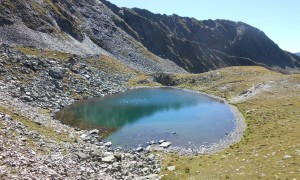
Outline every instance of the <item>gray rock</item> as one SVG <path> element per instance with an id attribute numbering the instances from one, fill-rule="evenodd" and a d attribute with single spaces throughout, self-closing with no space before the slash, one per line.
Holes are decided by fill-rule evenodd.
<path id="1" fill-rule="evenodd" d="M 104 146 L 108 147 L 112 146 L 112 143 L 111 142 L 107 142 L 103 144 L 105 145 Z"/>
<path id="2" fill-rule="evenodd" d="M 102 157 L 102 162 L 108 163 L 112 163 L 115 159 L 114 155 L 110 155 L 108 156 L 107 156 L 103 158 Z"/>
<path id="3" fill-rule="evenodd" d="M 157 143 L 153 140 L 148 143 L 151 145 L 155 144 Z"/>
<path id="4" fill-rule="evenodd" d="M 150 144 L 149 146 L 147 146 L 145 150 L 148 151 L 150 151 L 152 147 Z"/>
<path id="5" fill-rule="evenodd" d="M 79 157 L 77 158 L 83 159 L 87 159 L 87 155 L 81 152 L 77 152 L 76 155 Z"/>
<path id="6" fill-rule="evenodd" d="M 159 140 L 159 144 L 163 144 L 161 143 L 166 142 L 166 140 Z"/>
<path id="7" fill-rule="evenodd" d="M 7 120 L 11 120 L 12 119 L 10 115 L 6 114 L 5 113 L 4 119 Z"/>
<path id="8" fill-rule="evenodd" d="M 114 154 L 115 159 L 119 162 L 122 160 L 122 155 L 120 154 Z"/>
<path id="9" fill-rule="evenodd" d="M 89 130 L 89 134 L 93 135 L 94 134 L 99 134 L 99 130 L 95 129 L 90 131 Z"/>
<path id="10" fill-rule="evenodd" d="M 137 147 L 135 151 L 140 152 L 144 150 L 144 148 L 142 147 L 138 147 L 138 149 Z"/>
<path id="11" fill-rule="evenodd" d="M 58 67 L 51 67 L 53 68 L 49 69 L 49 76 L 53 77 L 51 78 L 59 79 L 63 79 L 65 73 L 65 69 Z"/>
<path id="12" fill-rule="evenodd" d="M 84 141 L 90 141 L 92 138 L 90 135 L 86 134 L 83 134 L 79 137 Z"/>
<path id="13" fill-rule="evenodd" d="M 154 159 L 155 155 L 153 154 L 149 154 L 151 155 L 148 155 L 149 160 L 150 159 Z"/>
<path id="14" fill-rule="evenodd" d="M 20 97 L 22 100 L 29 102 L 33 101 L 33 100 L 30 96 L 24 95 Z"/>
<path id="15" fill-rule="evenodd" d="M 145 176 L 141 177 L 141 180 L 149 180 L 160 179 L 158 175 L 156 174 L 152 174 Z"/>

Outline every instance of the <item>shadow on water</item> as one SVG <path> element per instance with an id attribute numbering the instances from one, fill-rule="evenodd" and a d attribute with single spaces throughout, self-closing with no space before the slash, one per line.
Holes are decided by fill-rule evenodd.
<path id="1" fill-rule="evenodd" d="M 170 137 L 175 144 L 181 145 L 191 140 L 200 144 L 208 139 L 215 141 L 221 138 L 226 133 L 231 130 L 233 126 L 231 121 L 233 117 L 229 109 L 224 103 L 212 98 L 197 93 L 189 92 L 177 89 L 167 88 L 159 88 L 149 89 L 148 88 L 131 90 L 126 92 L 79 102 L 63 109 L 56 114 L 56 118 L 60 120 L 65 124 L 83 129 L 98 129 L 102 132 L 106 132 L 104 136 L 113 141 L 118 142 L 121 146 L 125 141 L 129 142 L 132 146 L 136 143 L 142 143 L 152 138 L 163 138 Z M 166 132 L 172 132 L 173 130 L 178 132 L 179 136 L 175 137 L 166 136 Z M 211 132 L 215 136 L 210 136 Z"/>
<path id="2" fill-rule="evenodd" d="M 159 112 L 173 110 L 177 111 L 184 107 L 192 106 L 198 103 L 199 99 L 195 98 L 194 93 L 189 96 L 176 89 L 166 88 L 162 88 L 165 90 L 157 89 L 153 94 L 153 89 L 149 91 L 149 89 L 143 89 L 131 90 L 127 92 L 93 99 L 79 102 L 63 109 L 56 114 L 56 118 L 61 120 L 64 123 L 74 127 L 78 127 L 84 129 L 92 129 L 99 128 L 97 129 L 115 130 L 126 125 L 134 123 L 140 119 L 147 117 Z M 210 100 L 209 96 L 201 99 L 202 102 L 205 101 L 209 104 Z"/>

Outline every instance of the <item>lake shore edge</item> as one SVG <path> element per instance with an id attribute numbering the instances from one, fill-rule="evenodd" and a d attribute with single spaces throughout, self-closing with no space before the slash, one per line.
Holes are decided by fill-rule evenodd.
<path id="1" fill-rule="evenodd" d="M 241 139 L 242 138 L 247 126 L 245 119 L 243 115 L 238 109 L 237 107 L 231 104 L 224 98 L 206 93 L 186 88 L 177 87 L 171 86 L 137 86 L 135 87 L 129 87 L 129 90 L 148 88 L 170 88 L 182 90 L 189 92 L 200 94 L 223 102 L 224 103 L 229 106 L 230 110 L 233 114 L 235 118 L 234 120 L 235 124 L 235 126 L 234 130 L 229 133 L 226 138 L 221 139 L 218 143 L 214 143 L 210 144 L 207 146 L 202 146 L 195 150 L 196 149 L 189 149 L 181 147 L 171 146 L 168 148 L 164 148 L 160 147 L 157 145 L 154 146 L 149 150 L 154 151 L 158 151 L 170 153 L 176 153 L 180 155 L 198 155 L 213 154 L 219 152 L 228 148 L 232 145 L 238 143 Z"/>

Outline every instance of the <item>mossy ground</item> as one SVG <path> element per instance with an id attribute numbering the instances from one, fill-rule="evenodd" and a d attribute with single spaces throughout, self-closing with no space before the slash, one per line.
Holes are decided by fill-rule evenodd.
<path id="1" fill-rule="evenodd" d="M 13 120 L 21 123 L 25 126 L 30 130 L 32 130 L 46 137 L 47 139 L 52 140 L 58 142 L 62 142 L 60 141 L 67 142 L 74 142 L 74 140 L 69 137 L 68 134 L 64 133 L 58 133 L 55 131 L 50 127 L 43 126 L 19 115 L 1 106 L 0 107 L 0 112 L 7 114 L 11 116 Z M 2 125 L 0 123 L 0 129 Z"/>
<path id="2" fill-rule="evenodd" d="M 63 53 L 65 52 L 51 50 L 43 49 L 39 49 L 30 47 L 22 46 L 16 46 L 15 48 L 20 51 L 27 55 L 38 57 L 51 59 L 62 60 L 69 60 L 72 55 L 68 53 Z"/>
<path id="3" fill-rule="evenodd" d="M 157 86 L 162 86 L 162 85 L 156 82 L 153 82 L 152 78 L 148 75 L 144 74 L 139 74 L 139 75 L 134 77 L 129 80 L 127 84 L 129 84 L 127 85 L 131 87 L 146 86 L 150 87 Z"/>
<path id="4" fill-rule="evenodd" d="M 99 56 L 88 59 L 87 58 L 87 63 L 91 66 L 102 70 L 108 73 L 113 74 L 117 73 L 126 74 L 136 74 L 137 72 L 132 69 L 131 69 L 122 63 L 117 60 L 112 58 L 112 57 L 104 55 L 99 55 Z"/>
<path id="5" fill-rule="evenodd" d="M 254 85 L 265 84 L 271 84 L 271 87 L 235 104 L 244 115 L 247 123 L 247 128 L 241 141 L 227 149 L 215 154 L 189 157 L 187 156 L 179 156 L 175 154 L 163 154 L 163 166 L 162 171 L 163 179 L 261 179 L 291 179 L 300 177 L 300 110 L 300 74 L 286 75 L 274 72 L 261 67 L 232 67 L 206 73 L 194 75 L 176 75 L 172 80 L 176 82 L 177 87 L 188 88 L 199 91 L 226 98 L 230 102 L 232 98 L 241 94 Z M 176 171 L 169 171 L 165 168 L 172 165 L 176 166 Z M 290 154 L 291 158 L 285 158 L 283 157 Z"/>

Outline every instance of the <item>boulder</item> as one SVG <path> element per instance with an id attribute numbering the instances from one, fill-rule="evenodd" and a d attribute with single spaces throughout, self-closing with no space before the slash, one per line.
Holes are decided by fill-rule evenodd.
<path id="1" fill-rule="evenodd" d="M 135 151 L 140 152 L 144 150 L 143 147 L 139 147 L 135 149 L 137 150 Z"/>
<path id="2" fill-rule="evenodd" d="M 59 79 L 63 79 L 63 78 L 65 74 L 65 69 L 58 67 L 53 67 L 49 69 L 49 76 L 53 77 L 51 78 Z"/>
<path id="3" fill-rule="evenodd" d="M 99 134 L 99 130 L 95 129 L 88 132 L 90 133 L 88 134 L 95 135 Z"/>
<path id="4" fill-rule="evenodd" d="M 103 158 L 102 157 L 102 162 L 108 163 L 112 163 L 115 159 L 115 156 L 114 155 L 111 155 L 107 156 Z"/>
<path id="5" fill-rule="evenodd" d="M 159 140 L 159 144 L 163 144 L 161 143 L 166 142 L 166 140 Z"/>
<path id="6" fill-rule="evenodd" d="M 112 143 L 111 142 L 107 142 L 103 144 L 105 145 L 104 146 L 108 147 L 112 146 Z"/>
<path id="7" fill-rule="evenodd" d="M 27 102 L 32 102 L 33 100 L 30 96 L 24 95 L 19 98 Z"/>
<path id="8" fill-rule="evenodd" d="M 87 155 L 81 152 L 79 152 L 75 154 L 79 157 L 77 158 L 83 159 L 87 159 Z"/>

